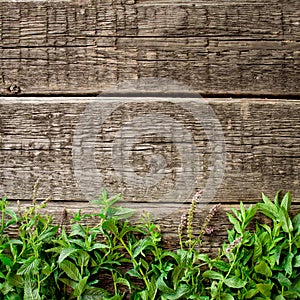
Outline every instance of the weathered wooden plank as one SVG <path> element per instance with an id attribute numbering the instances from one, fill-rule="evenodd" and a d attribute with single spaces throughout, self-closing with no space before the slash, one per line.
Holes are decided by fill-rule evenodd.
<path id="1" fill-rule="evenodd" d="M 53 201 L 80 201 L 98 196 L 103 186 L 113 193 L 123 193 L 125 202 L 144 203 L 172 203 L 180 205 L 191 197 L 199 188 L 205 191 L 204 202 L 236 203 L 240 199 L 250 202 L 259 201 L 261 191 L 273 194 L 280 189 L 293 191 L 299 203 L 300 135 L 300 104 L 299 100 L 232 99 L 228 98 L 207 100 L 183 98 L 128 97 L 76 98 L 10 98 L 1 97 L 0 102 L 0 187 L 1 193 L 7 193 L 11 199 L 29 199 L 35 182 L 39 177 L 41 181 L 40 197 L 52 196 Z"/>
<path id="2" fill-rule="evenodd" d="M 299 66 L 300 8 L 300 1 L 281 1 L 277 0 L 264 2 L 254 0 L 245 2 L 235 1 L 189 1 L 188 3 L 176 1 L 86 1 L 81 5 L 75 2 L 3 2 L 0 9 L 0 91 L 2 95 L 18 93 L 25 94 L 77 94 L 98 93 L 126 79 L 134 79 L 143 76 L 168 77 L 184 82 L 202 94 L 252 94 L 299 95 L 298 83 L 300 78 Z"/>
<path id="3" fill-rule="evenodd" d="M 47 2 L 30 1 L 26 2 L 6 1 L 1 1 L 2 27 L 2 33 L 7 41 L 3 41 L 7 46 L 12 32 L 22 31 L 19 38 L 21 43 L 35 45 L 45 45 L 46 41 L 42 37 L 47 35 L 51 38 L 59 39 L 62 46 L 72 41 L 79 33 L 87 37 L 96 35 L 101 36 L 176 36 L 201 36 L 205 35 L 218 36 L 242 36 L 265 39 L 281 39 L 285 37 L 299 38 L 299 32 L 299 4 L 297 0 L 282 1 L 276 0 L 268 0 L 263 3 L 257 0 L 249 1 L 216 1 L 198 0 L 181 2 L 177 0 L 163 1 L 125 1 L 98 0 L 82 2 L 80 6 L 75 1 Z M 32 25 L 39 29 L 36 33 L 36 44 L 34 40 Z M 31 17 L 36 17 L 35 22 Z M 9 30 L 8 25 L 13 25 Z"/>

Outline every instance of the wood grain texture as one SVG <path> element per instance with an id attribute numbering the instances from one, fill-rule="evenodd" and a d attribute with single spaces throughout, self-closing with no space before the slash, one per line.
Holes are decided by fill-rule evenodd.
<path id="1" fill-rule="evenodd" d="M 299 69 L 300 4 L 297 0 L 281 1 L 277 0 L 261 1 L 158 1 L 84 0 L 86 1 L 36 2 L 0 2 L 0 91 L 1 95 L 18 94 L 76 94 L 99 93 L 124 80 L 145 77 L 166 77 L 183 82 L 202 94 L 299 95 L 300 67 Z"/>
<path id="2" fill-rule="evenodd" d="M 104 185 L 111 193 L 123 193 L 122 205 L 149 212 L 161 227 L 167 249 L 177 248 L 177 227 L 182 213 L 188 209 L 188 203 L 196 190 L 204 190 L 204 197 L 195 220 L 198 229 L 213 204 L 221 202 L 223 207 L 211 222 L 215 233 L 204 238 L 203 252 L 216 251 L 226 239 L 226 229 L 230 226 L 225 214 L 241 200 L 251 204 L 261 200 L 259 194 L 263 191 L 272 197 L 278 189 L 291 190 L 294 197 L 293 214 L 300 212 L 300 140 L 300 91 L 300 2 L 296 0 L 240 1 L 176 0 L 82 0 L 33 2 L 0 1 L 0 95 L 9 97 L 0 97 L 0 194 L 6 193 L 15 206 L 19 198 L 23 206 L 29 203 L 35 181 L 40 178 L 38 199 L 53 198 L 46 211 L 51 213 L 58 223 L 65 207 L 71 213 L 80 209 L 87 212 L 95 211 L 87 199 L 97 197 Z M 190 87 L 193 91 L 210 97 L 204 106 L 179 97 L 179 102 L 144 98 L 118 99 L 110 102 L 103 98 L 96 98 L 98 105 L 93 107 L 94 98 L 84 96 L 107 93 L 126 80 L 152 77 L 173 79 Z M 161 91 L 165 88 L 162 80 Z"/>
<path id="3" fill-rule="evenodd" d="M 273 194 L 279 189 L 292 191 L 299 203 L 300 133 L 300 102 L 296 100 L 234 99 L 207 99 L 207 106 L 199 106 L 198 99 L 188 102 L 186 98 L 173 102 L 169 100 L 164 102 L 159 98 L 115 98 L 110 102 L 105 98 L 99 98 L 95 107 L 95 98 L 50 98 L 4 98 L 0 100 L 1 117 L 0 124 L 0 169 L 1 193 L 7 193 L 10 199 L 29 199 L 35 182 L 39 177 L 41 181 L 40 197 L 50 197 L 55 201 L 80 201 L 97 197 L 103 186 L 113 193 L 122 193 L 125 202 L 144 203 L 171 203 L 180 205 L 200 189 L 209 191 L 217 188 L 211 174 L 216 176 L 215 180 L 221 180 L 221 184 L 213 198 L 207 197 L 204 202 L 236 203 L 240 200 L 255 202 L 259 200 L 261 191 Z M 214 147 L 221 147 L 219 143 L 223 137 L 224 148 L 214 151 Z M 222 134 L 217 134 L 216 119 L 218 120 Z M 223 156 L 218 156 L 218 151 L 224 154 L 224 166 L 220 160 Z M 214 169 L 224 168 L 224 172 L 214 173 Z M 79 144 L 74 143 L 75 135 Z"/>

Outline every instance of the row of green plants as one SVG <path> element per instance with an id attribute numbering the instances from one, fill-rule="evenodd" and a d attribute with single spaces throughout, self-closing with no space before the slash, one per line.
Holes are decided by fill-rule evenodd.
<path id="1" fill-rule="evenodd" d="M 287 192 L 282 198 L 278 192 L 272 202 L 264 193 L 260 204 L 246 206 L 240 202 L 240 208 L 226 214 L 233 227 L 228 230 L 228 239 L 216 256 L 201 253 L 203 235 L 207 232 L 209 224 L 219 206 L 213 207 L 204 221 L 201 228 L 195 229 L 195 214 L 201 195 L 196 194 L 187 212 L 182 216 L 178 229 L 178 249 L 173 251 L 162 248 L 162 236 L 158 226 L 151 220 L 149 215 L 144 215 L 139 222 L 134 223 L 127 221 L 134 212 L 130 209 L 116 205 L 120 198 L 119 194 L 111 197 L 104 189 L 100 198 L 92 202 L 98 207 L 98 213 L 83 214 L 79 211 L 70 221 L 68 226 L 64 220 L 58 226 L 49 214 L 42 213 L 47 201 L 36 203 L 36 185 L 31 205 L 23 209 L 13 210 L 4 196 L 0 202 L 1 210 L 0 239 L 0 299 L 10 300 L 67 299 L 108 299 L 112 300 L 125 299 L 171 299 L 227 300 L 242 299 L 273 299 L 277 300 L 292 299 L 300 299 L 300 214 L 290 217 L 291 197 Z M 13 237 L 9 232 L 19 232 Z"/>

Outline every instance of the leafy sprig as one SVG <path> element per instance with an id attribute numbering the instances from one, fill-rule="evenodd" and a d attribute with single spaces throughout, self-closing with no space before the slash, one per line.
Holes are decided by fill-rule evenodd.
<path id="1" fill-rule="evenodd" d="M 97 212 L 90 214 L 75 213 L 69 223 L 66 210 L 58 227 L 54 222 L 51 216 L 44 212 L 48 199 L 38 204 L 37 197 L 38 182 L 34 190 L 32 204 L 24 209 L 18 204 L 18 214 L 11 209 L 5 195 L 0 202 L 1 211 L 0 232 L 0 299 L 10 300 L 69 299 L 140 299 L 144 300 L 153 299 L 198 299 L 202 300 L 263 299 L 287 300 L 300 298 L 300 213 L 291 218 L 290 211 L 292 199 L 289 192 L 281 198 L 278 192 L 272 202 L 264 193 L 260 204 L 246 206 L 241 202 L 239 209 L 233 209 L 226 215 L 233 227 L 227 231 L 229 238 L 215 258 L 201 252 L 202 238 L 207 233 L 210 222 L 220 205 L 214 205 L 195 234 L 196 203 L 200 201 L 200 193 L 195 196 L 188 211 L 182 216 L 178 229 L 179 248 L 173 251 L 165 250 L 162 243 L 163 239 L 159 226 L 152 221 L 149 214 L 144 214 L 138 223 L 128 221 L 135 211 L 119 206 L 120 195 L 109 196 L 106 190 L 92 203 L 97 206 Z M 8 233 L 18 225 L 18 237 L 11 237 Z M 95 225 L 88 225 L 91 218 L 98 218 L 99 222 Z"/>

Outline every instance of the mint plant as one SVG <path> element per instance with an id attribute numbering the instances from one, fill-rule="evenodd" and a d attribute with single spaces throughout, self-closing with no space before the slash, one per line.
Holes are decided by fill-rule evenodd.
<path id="1" fill-rule="evenodd" d="M 210 270 L 203 273 L 203 277 L 209 279 L 211 285 L 209 289 L 213 299 L 273 299 L 277 300 L 292 299 L 299 299 L 300 295 L 300 218 L 298 213 L 292 220 L 289 214 L 291 203 L 291 198 L 290 193 L 286 193 L 281 201 L 278 192 L 273 202 L 264 193 L 262 196 L 263 202 L 253 206 L 251 204 L 247 210 L 241 202 L 240 211 L 232 209 L 233 214 L 228 214 L 229 221 L 233 224 L 233 228 L 228 231 L 229 244 L 224 244 L 222 254 L 209 262 Z M 254 230 L 250 230 L 248 226 L 258 212 L 267 218 L 266 223 L 260 223 L 256 222 L 256 226 Z"/>
<path id="2" fill-rule="evenodd" d="M 287 300 L 300 298 L 300 213 L 291 218 L 290 210 L 292 200 L 289 192 L 281 198 L 278 192 L 272 202 L 264 193 L 260 204 L 246 206 L 241 202 L 239 210 L 234 208 L 227 216 L 233 227 L 228 230 L 228 242 L 224 243 L 218 255 L 214 256 L 201 252 L 203 236 L 211 231 L 208 226 L 220 205 L 213 206 L 199 229 L 195 229 L 196 208 L 202 194 L 197 193 L 188 210 L 181 218 L 178 228 L 178 248 L 173 251 L 164 249 L 162 245 L 163 236 L 158 225 L 153 222 L 149 214 L 144 214 L 137 223 L 129 220 L 135 211 L 117 205 L 121 195 L 109 196 L 105 189 L 93 204 L 99 208 L 96 213 L 89 214 L 75 213 L 69 224 L 64 225 L 65 215 L 60 225 L 54 224 L 51 216 L 42 212 L 47 204 L 48 199 L 38 204 L 36 198 L 38 182 L 35 186 L 31 205 L 22 210 L 19 204 L 18 213 L 11 209 L 5 195 L 0 202 L 1 211 L 0 232 L 0 299 L 9 300 L 71 299 L 82 300 L 94 299 L 113 300 L 123 299 L 144 300 L 155 300 L 198 299 L 202 300 L 263 299 Z M 18 230 L 18 235 L 13 237 L 8 233 Z"/>
<path id="3" fill-rule="evenodd" d="M 26 208 L 23 212 L 19 211 L 19 217 L 11 209 L 7 208 L 7 203 L 5 195 L 1 200 L 2 212 L 2 223 L 8 233 L 10 225 L 18 224 L 18 239 L 12 239 L 2 234 L 1 237 L 2 245 L 1 243 L 2 270 L 0 277 L 4 280 L 1 284 L 0 292 L 4 297 L 4 299 L 56 299 L 56 291 L 54 286 L 50 283 L 53 279 L 53 272 L 56 267 L 55 262 L 52 257 L 48 257 L 45 251 L 57 233 L 58 226 L 53 226 L 51 216 L 44 216 L 39 212 L 46 206 L 47 199 L 38 206 L 36 202 L 36 194 L 38 186 L 38 181 L 35 186 L 32 201 L 32 205 Z M 3 217 L 6 213 L 10 218 L 7 222 L 3 222 Z"/>

